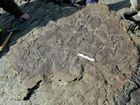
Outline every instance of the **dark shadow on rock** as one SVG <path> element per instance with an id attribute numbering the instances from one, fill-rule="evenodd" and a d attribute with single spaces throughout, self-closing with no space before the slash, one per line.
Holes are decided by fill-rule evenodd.
<path id="1" fill-rule="evenodd" d="M 130 7 L 130 0 L 124 0 L 126 1 L 122 1 L 112 4 L 108 4 L 109 8 L 115 11 L 117 11 L 123 8 L 129 7 L 128 8 Z"/>
<path id="2" fill-rule="evenodd" d="M 25 3 L 22 5 L 20 7 L 22 11 L 27 13 L 29 14 L 31 18 L 27 21 L 21 22 L 14 18 L 13 15 L 10 14 L 6 12 L 1 15 L 0 18 L 0 24 L 4 31 L 3 32 L 5 36 L 5 38 L 8 34 L 7 30 L 12 29 L 19 27 L 20 25 L 21 30 L 17 32 L 14 33 L 6 46 L 0 53 L 0 58 L 9 51 L 10 47 L 16 43 L 19 38 L 25 35 L 35 28 L 36 27 L 41 27 L 46 26 L 49 21 L 53 21 L 55 22 L 59 19 L 65 17 L 66 17 L 73 14 L 84 7 L 86 6 L 72 6 L 65 4 L 63 4 L 59 5 L 52 2 L 40 1 L 37 0 L 29 3 Z M 2 42 L 3 41 L 0 41 L 0 45 Z"/>

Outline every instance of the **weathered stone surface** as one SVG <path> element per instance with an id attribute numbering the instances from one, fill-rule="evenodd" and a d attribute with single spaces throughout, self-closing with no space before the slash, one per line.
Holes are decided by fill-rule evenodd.
<path id="1" fill-rule="evenodd" d="M 140 90 L 138 89 L 134 91 L 133 91 L 131 95 L 131 99 L 132 98 L 131 100 L 134 102 L 132 103 L 140 104 L 140 96 L 139 98 L 140 94 Z"/>
<path id="2" fill-rule="evenodd" d="M 26 12 L 31 15 L 31 19 L 29 21 L 21 23 L 13 18 L 13 16 L 8 13 L 1 12 L 3 13 L 0 17 L 0 25 L 3 29 L 3 35 L 7 35 L 5 33 L 10 26 L 14 27 L 17 25 L 21 24 L 26 26 L 25 30 L 15 33 L 7 45 L 3 52 L 0 52 L 0 97 L 0 105 L 32 105 L 36 104 L 41 105 L 53 105 L 57 104 L 63 105 L 67 105 L 71 104 L 76 105 L 80 104 L 81 105 L 107 105 L 139 105 L 139 101 L 140 93 L 139 95 L 140 83 L 140 70 L 139 65 L 131 63 L 129 64 L 128 60 L 132 57 L 128 53 L 128 57 L 121 59 L 126 53 L 120 55 L 125 49 L 127 44 L 132 46 L 125 52 L 131 52 L 134 60 L 138 58 L 137 52 L 132 43 L 133 43 L 130 39 L 125 27 L 130 25 L 123 21 L 115 13 L 109 13 L 107 6 L 103 7 L 99 6 L 98 9 L 88 7 L 89 11 L 92 9 L 92 16 L 90 12 L 87 16 L 87 9 L 82 14 L 82 16 L 77 15 L 82 13 L 79 10 L 86 6 L 80 6 L 72 7 L 64 4 L 60 6 L 53 3 L 48 3 L 38 0 L 30 0 L 33 1 L 27 4 L 21 0 L 15 0 L 22 10 Z M 121 14 L 126 10 L 118 10 L 130 6 L 129 0 L 99 0 L 99 3 L 106 3 L 111 9 L 116 10 L 116 12 Z M 33 72 L 30 72 L 30 75 L 19 69 L 26 67 L 26 69 L 30 68 L 27 62 L 32 66 L 31 61 L 34 65 L 34 61 L 30 58 L 36 60 L 36 54 L 39 59 L 40 60 L 36 61 L 38 65 L 45 65 L 44 61 L 48 59 L 48 55 L 53 58 L 46 61 L 46 64 L 50 63 L 49 67 L 50 67 L 55 63 L 52 67 L 57 71 L 52 71 L 52 68 L 50 68 L 42 75 L 43 67 L 39 66 L 38 67 L 34 66 Z M 131 37 L 134 42 L 135 47 L 139 50 L 139 35 L 139 24 L 133 25 L 129 28 L 131 32 L 129 32 Z M 25 60 L 24 58 L 20 60 L 18 68 L 14 67 L 17 62 L 15 59 L 10 57 L 15 51 L 17 55 L 21 55 L 25 54 Z M 112 44 L 113 39 L 109 39 L 114 35 L 111 30 L 115 31 L 115 38 L 117 35 L 115 30 L 123 30 L 117 34 L 120 36 L 116 42 L 120 44 Z M 77 53 L 82 53 L 89 56 L 94 58 L 96 60 L 93 62 L 88 61 L 81 57 L 77 56 Z M 130 69 L 127 65 L 128 70 L 122 70 L 124 63 L 129 65 L 133 65 Z M 13 44 L 12 51 L 7 55 L 5 51 Z M 117 57 L 114 55 L 110 58 L 110 53 L 104 53 L 105 52 L 109 52 L 113 50 L 115 54 L 118 54 Z M 95 16 L 93 20 L 96 20 L 91 22 L 90 17 L 94 16 L 95 12 L 102 17 Z M 53 39 L 45 40 L 45 37 L 51 37 L 52 31 L 54 31 Z M 27 51 L 30 50 L 27 56 L 22 48 L 27 47 L 28 45 Z M 98 54 L 99 51 L 106 48 L 112 49 L 108 51 L 107 50 L 102 53 Z M 16 61 L 15 63 L 8 64 L 9 60 Z M 61 61 L 63 60 L 64 62 L 55 61 L 60 56 Z M 67 17 L 72 14 L 76 12 L 80 12 L 70 17 Z M 21 48 L 22 54 L 17 54 Z M 64 72 L 57 72 L 62 68 Z M 85 24 L 81 22 L 82 20 L 89 24 Z M 74 39 L 69 40 L 71 35 Z M 36 71 L 40 68 L 41 68 L 41 72 Z M 101 15 L 101 11 L 106 12 Z M 55 22 L 61 18 L 62 18 L 59 22 Z M 4 37 L 0 34 L 0 39 Z M 60 44 L 62 44 L 62 48 L 59 48 Z M 118 49 L 122 49 L 119 54 Z M 91 39 L 94 37 L 97 41 Z M 37 45 L 43 47 L 34 47 Z M 30 55 L 28 61 L 26 58 Z M 108 16 L 104 17 L 107 12 Z M 71 20 L 75 17 L 74 22 Z M 107 37 L 101 38 L 106 35 L 107 33 Z M 22 62 L 26 61 L 27 65 Z M 84 14 L 86 16 L 88 18 L 84 18 Z M 55 48 L 53 48 L 54 42 L 55 44 Z M 58 51 L 56 48 L 58 43 Z M 45 51 L 49 51 L 47 55 Z M 105 31 L 105 26 L 108 26 Z M 44 47 L 49 48 L 44 50 Z M 53 51 L 54 56 L 51 55 Z M 61 52 L 64 56 L 62 58 Z M 55 62 L 53 64 L 49 61 Z M 109 23 L 110 18 L 112 21 Z M 91 27 L 95 28 L 94 31 Z M 105 33 L 103 36 L 100 34 Z M 118 64 L 119 61 L 119 66 L 114 64 Z M 58 37 L 56 39 L 56 33 Z M 44 41 L 44 44 L 40 44 Z M 49 45 L 47 41 L 50 41 Z M 102 48 L 100 44 L 104 46 Z M 117 50 L 113 49 L 117 47 Z M 101 58 L 101 55 L 105 55 Z M 16 71 L 22 71 L 17 73 Z M 65 61 L 69 60 L 69 62 L 66 62 Z M 106 8 L 108 10 L 103 10 Z M 21 57 L 15 56 L 17 58 Z M 75 33 L 75 36 L 72 34 Z M 114 25 L 111 23 L 115 23 Z M 76 42 L 76 44 L 72 43 Z M 50 46 L 51 50 L 49 50 Z M 97 54 L 95 54 L 96 50 Z M 68 68 L 69 70 L 67 74 Z M 67 39 L 66 34 L 68 37 Z M 94 46 L 92 45 L 97 44 Z M 68 56 L 64 55 L 67 54 Z M 75 59 L 71 58 L 74 57 Z M 42 61 L 41 63 L 40 58 Z M 56 69 L 55 64 L 57 67 Z M 136 71 L 135 66 L 137 69 Z M 38 45 L 36 43 L 37 41 Z"/>
<path id="3" fill-rule="evenodd" d="M 75 105 L 115 105 L 114 95 L 122 91 L 124 86 L 128 81 L 131 77 L 131 74 L 135 72 L 137 68 L 138 56 L 137 51 L 132 42 L 126 29 L 127 29 L 128 23 L 124 21 L 114 12 L 109 10 L 107 6 L 100 4 L 95 5 L 89 5 L 71 16 L 65 17 L 61 19 L 56 22 L 49 22 L 46 27 L 41 27 L 35 28 L 22 39 L 21 39 L 13 46 L 11 48 L 6 58 L 9 63 L 18 74 L 22 82 L 27 88 L 31 88 L 36 85 L 38 81 L 42 80 L 41 86 L 37 89 L 30 99 L 32 104 L 53 105 L 57 104 L 66 105 L 70 104 Z M 88 60 L 78 56 L 78 54 L 83 54 L 90 57 L 95 59 L 94 63 Z M 135 93 L 132 93 L 131 96 L 133 97 Z"/>
<path id="4" fill-rule="evenodd" d="M 22 84 L 20 79 L 16 71 L 15 71 L 11 68 L 10 67 L 5 60 L 5 56 L 4 58 L 0 60 L 0 68 L 1 66 L 0 71 L 0 105 L 17 105 L 23 103 L 23 104 L 26 103 L 30 103 L 27 101 L 28 102 L 23 101 L 23 99 L 27 94 L 28 92 L 25 86 Z M 6 68 L 5 66 L 6 64 Z"/>

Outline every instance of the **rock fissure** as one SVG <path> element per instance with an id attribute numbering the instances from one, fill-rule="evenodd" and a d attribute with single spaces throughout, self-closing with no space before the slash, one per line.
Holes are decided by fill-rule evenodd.
<path id="1" fill-rule="evenodd" d="M 33 87 L 29 89 L 28 88 L 28 92 L 27 96 L 24 97 L 23 100 L 29 100 L 34 93 L 34 91 L 38 89 L 40 87 L 40 83 L 43 81 L 41 80 L 39 81 L 38 81 L 36 85 Z"/>

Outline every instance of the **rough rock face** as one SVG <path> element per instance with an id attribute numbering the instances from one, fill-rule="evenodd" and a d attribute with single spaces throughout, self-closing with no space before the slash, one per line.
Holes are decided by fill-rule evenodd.
<path id="1" fill-rule="evenodd" d="M 137 51 L 135 47 L 139 48 L 140 45 L 139 40 L 139 25 L 132 25 L 129 27 L 130 35 L 134 43 L 134 46 L 126 30 L 129 24 L 116 15 L 116 13 L 109 10 L 107 6 L 99 4 L 88 6 L 89 7 L 81 6 L 72 7 L 64 4 L 60 6 L 53 3 L 48 3 L 36 0 L 37 1 L 32 0 L 28 5 L 21 1 L 15 0 L 21 9 L 25 11 L 31 15 L 31 19 L 27 22 L 21 23 L 17 21 L 8 13 L 3 13 L 0 17 L 0 25 L 4 31 L 12 25 L 12 27 L 21 24 L 21 26 L 26 27 L 23 31 L 14 33 L 14 34 L 6 47 L 12 46 L 8 54 L 3 55 L 6 51 L 0 52 L 0 57 L 3 56 L 0 60 L 0 105 L 39 105 L 67 105 L 71 104 L 76 105 L 116 105 L 140 105 L 140 71 Z M 117 10 L 116 8 L 124 7 L 130 0 L 121 1 L 123 0 L 100 0 L 100 2 L 108 2 L 110 8 Z M 85 54 L 83 55 L 96 59 L 93 62 L 79 56 L 77 54 Z M 83 9 L 79 11 L 82 7 Z"/>
<path id="2" fill-rule="evenodd" d="M 15 45 L 11 47 L 9 52 L 6 57 L 6 62 L 8 62 L 12 70 L 16 71 L 20 79 L 22 84 L 28 89 L 34 89 L 35 95 L 34 93 L 31 97 L 29 93 L 26 98 L 26 95 L 24 98 L 28 104 L 35 105 L 33 104 L 42 105 L 113 105 L 117 104 L 119 105 L 126 104 L 139 103 L 139 97 L 135 98 L 135 94 L 140 94 L 139 90 L 136 90 L 138 88 L 135 82 L 131 81 L 132 74 L 137 71 L 138 53 L 131 40 L 128 33 L 127 34 L 128 23 L 120 18 L 115 12 L 109 10 L 107 6 L 100 4 L 95 5 L 89 5 L 81 10 L 70 16 L 62 18 L 56 22 L 50 21 L 46 27 L 39 27 L 35 28 L 29 33 L 18 41 Z M 79 54 L 85 54 L 83 55 L 96 59 L 93 62 L 77 55 Z M 135 90 L 133 93 L 129 94 L 131 90 Z M 36 84 L 41 86 L 37 89 Z M 128 99 L 131 95 L 132 101 Z"/>

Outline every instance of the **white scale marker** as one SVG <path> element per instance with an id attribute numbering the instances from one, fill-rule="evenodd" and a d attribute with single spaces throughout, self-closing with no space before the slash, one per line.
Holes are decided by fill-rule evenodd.
<path id="1" fill-rule="evenodd" d="M 94 59 L 89 57 L 82 54 L 78 54 L 78 56 L 82 57 L 88 60 L 93 62 L 94 60 Z"/>

